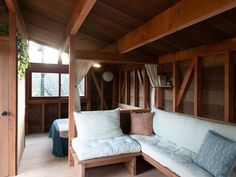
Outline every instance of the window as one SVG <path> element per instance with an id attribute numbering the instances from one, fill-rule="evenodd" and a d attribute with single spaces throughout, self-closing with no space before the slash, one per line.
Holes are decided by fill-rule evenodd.
<path id="1" fill-rule="evenodd" d="M 61 96 L 69 96 L 69 86 L 68 88 L 69 84 L 69 74 L 61 74 Z"/>
<path id="2" fill-rule="evenodd" d="M 66 53 L 62 53 L 61 58 L 63 66 L 64 65 L 69 65 L 69 55 Z"/>
<path id="3" fill-rule="evenodd" d="M 69 95 L 69 74 L 63 73 L 54 73 L 36 72 L 32 72 L 31 77 L 32 81 L 31 90 L 31 96 L 34 97 L 68 97 Z M 80 96 L 85 96 L 85 79 L 83 79 L 79 86 Z"/>
<path id="4" fill-rule="evenodd" d="M 32 73 L 32 97 L 55 97 L 59 96 L 59 74 L 57 73 Z"/>
<path id="5" fill-rule="evenodd" d="M 29 41 L 29 54 L 30 62 L 33 63 L 37 63 L 54 64 L 58 64 L 59 52 L 57 49 L 47 46 L 42 45 L 32 41 Z M 69 55 L 66 53 L 62 53 L 61 57 L 63 66 L 64 65 L 68 65 L 69 63 Z"/>

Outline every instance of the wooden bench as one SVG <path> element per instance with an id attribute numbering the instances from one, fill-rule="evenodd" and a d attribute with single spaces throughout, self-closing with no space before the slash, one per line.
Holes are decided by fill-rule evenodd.
<path id="1" fill-rule="evenodd" d="M 127 171 L 133 176 L 137 175 L 136 174 L 136 157 L 141 155 L 141 153 L 133 153 L 118 155 L 108 157 L 98 158 L 93 159 L 89 160 L 80 161 L 77 156 L 73 148 L 70 148 L 74 161 L 74 166 L 78 177 L 85 177 L 85 169 L 88 168 L 97 167 L 107 165 L 115 164 L 120 163 L 124 163 L 124 165 Z"/>
<path id="2" fill-rule="evenodd" d="M 78 177 L 85 177 L 85 169 L 88 168 L 96 167 L 120 163 L 124 163 L 124 165 L 127 170 L 132 176 L 136 176 L 136 157 L 141 155 L 141 152 L 137 153 L 133 153 L 118 155 L 100 158 L 90 159 L 92 160 L 86 160 L 80 161 L 77 156 L 70 142 L 69 145 L 69 151 L 73 158 L 73 162 L 71 161 L 70 160 L 70 165 L 74 165 Z M 123 133 L 128 134 L 130 133 L 130 112 L 150 112 L 150 109 L 144 108 L 140 108 L 127 105 L 123 104 L 119 105 L 122 109 L 120 112 L 120 125 L 123 132 Z"/>

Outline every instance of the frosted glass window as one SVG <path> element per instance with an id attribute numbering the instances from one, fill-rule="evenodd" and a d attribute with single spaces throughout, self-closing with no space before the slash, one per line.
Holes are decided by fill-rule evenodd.
<path id="1" fill-rule="evenodd" d="M 57 73 L 39 73 L 33 72 L 32 75 L 32 97 L 58 97 L 59 95 L 59 74 Z"/>

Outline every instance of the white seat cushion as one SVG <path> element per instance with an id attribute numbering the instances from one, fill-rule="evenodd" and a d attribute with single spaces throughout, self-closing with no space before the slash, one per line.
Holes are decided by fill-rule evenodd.
<path id="1" fill-rule="evenodd" d="M 103 157 L 105 157 L 123 154 L 130 153 L 135 153 L 140 152 L 141 148 L 138 142 L 137 142 L 128 136 L 126 135 L 120 137 L 112 138 L 101 140 L 86 140 L 78 138 L 74 138 L 72 141 L 72 146 L 79 160 L 85 160 Z"/>
<path id="2" fill-rule="evenodd" d="M 140 150 L 144 153 L 162 165 L 166 167 L 177 174 L 182 177 L 213 177 L 213 176 L 203 169 L 196 165 L 192 162 L 192 156 L 195 154 L 190 151 L 186 149 L 182 148 L 178 148 L 175 144 L 158 136 L 150 136 L 152 137 L 147 136 L 133 135 L 131 137 L 140 143 L 142 149 Z"/>
<path id="3" fill-rule="evenodd" d="M 153 106 L 152 111 L 152 112 L 156 112 L 155 113 L 153 121 L 153 126 L 154 132 L 155 134 L 167 139 L 176 144 L 180 147 L 180 146 L 190 150 L 195 153 L 198 153 L 201 146 L 206 135 L 209 130 L 211 130 L 231 140 L 236 141 L 236 126 L 226 125 L 211 122 L 194 118 L 193 117 L 180 114 L 172 113 L 160 110 L 154 107 Z"/>

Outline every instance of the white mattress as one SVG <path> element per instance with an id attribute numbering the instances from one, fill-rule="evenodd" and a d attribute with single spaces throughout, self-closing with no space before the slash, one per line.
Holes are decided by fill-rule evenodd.
<path id="1" fill-rule="evenodd" d="M 138 142 L 137 142 L 128 136 L 126 135 L 124 136 L 101 140 L 85 140 L 77 138 L 72 139 L 72 146 L 77 156 L 81 161 L 84 160 L 92 159 L 101 157 L 105 157 L 123 154 L 130 153 L 135 153 L 140 152 L 141 148 Z"/>
<path id="2" fill-rule="evenodd" d="M 69 123 L 69 119 L 68 118 L 64 118 L 62 119 L 56 119 L 56 121 L 58 128 L 59 132 L 59 136 L 62 138 L 68 138 Z"/>
<path id="3" fill-rule="evenodd" d="M 153 159 L 177 174 L 182 177 L 213 177 L 213 176 L 203 169 L 199 167 L 192 162 L 192 158 L 195 154 L 192 152 L 186 149 L 182 148 L 178 148 L 175 144 L 156 135 L 151 137 L 145 136 L 135 135 L 131 135 L 131 137 L 140 143 L 142 148 L 142 152 L 149 156 Z"/>

